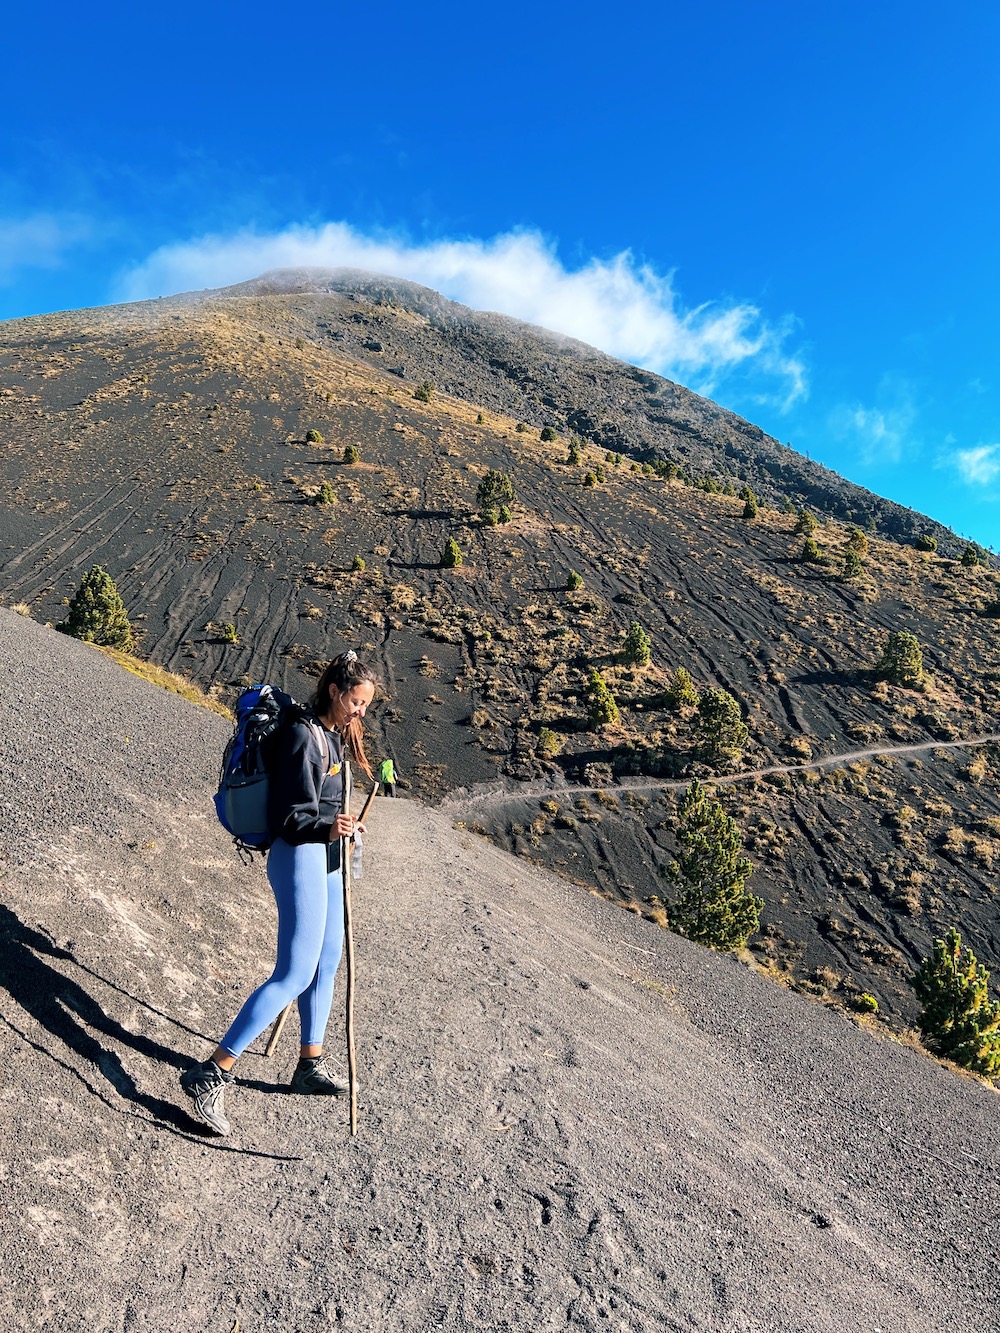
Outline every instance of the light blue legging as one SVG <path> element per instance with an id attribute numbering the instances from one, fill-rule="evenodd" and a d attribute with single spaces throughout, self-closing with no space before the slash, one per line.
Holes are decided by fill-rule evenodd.
<path id="1" fill-rule="evenodd" d="M 343 946 L 342 872 L 326 872 L 327 845 L 311 842 L 294 847 L 280 838 L 270 848 L 266 871 L 276 899 L 278 915 L 277 958 L 273 974 L 248 998 L 219 1045 L 236 1058 L 275 1020 L 285 1007 L 297 996 L 303 1045 L 321 1045 L 332 1004 L 334 981 Z"/>

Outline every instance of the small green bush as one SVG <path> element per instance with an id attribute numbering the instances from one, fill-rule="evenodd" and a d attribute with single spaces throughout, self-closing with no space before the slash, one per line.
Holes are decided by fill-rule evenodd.
<path id="1" fill-rule="evenodd" d="M 572 571 L 568 574 L 565 586 L 566 590 L 571 592 L 578 591 L 583 585 L 584 581 L 581 575 L 576 571 Z"/>
<path id="2" fill-rule="evenodd" d="M 961 934 L 952 926 L 945 938 L 936 940 L 933 954 L 924 960 L 910 981 L 923 1007 L 917 1024 L 926 1043 L 933 1052 L 987 1077 L 1000 1075 L 1000 1004 L 989 997 L 989 973 L 968 949 L 963 956 Z"/>
<path id="3" fill-rule="evenodd" d="M 566 465 L 573 466 L 579 465 L 582 460 L 582 450 L 580 438 L 573 434 L 569 441 L 567 457 L 565 461 Z"/>
<path id="4" fill-rule="evenodd" d="M 311 428 L 307 430 L 305 437 L 305 442 L 312 444 L 320 444 L 324 443 L 324 438 L 322 434 L 318 429 Z"/>
<path id="5" fill-rule="evenodd" d="M 858 995 L 854 1001 L 854 1006 L 860 1013 L 875 1014 L 879 1012 L 879 1003 L 876 997 L 866 991 Z"/>
<path id="6" fill-rule="evenodd" d="M 516 433 L 526 433 L 529 429 L 528 424 L 523 421 L 518 421 L 516 428 Z"/>
<path id="7" fill-rule="evenodd" d="M 701 694 L 697 704 L 699 741 L 703 757 L 709 762 L 727 761 L 737 762 L 749 740 L 749 731 L 743 722 L 739 702 L 724 688 L 711 688 Z"/>
<path id="8" fill-rule="evenodd" d="M 547 758 L 552 758 L 559 754 L 563 747 L 563 739 L 551 728 L 543 726 L 539 732 L 537 747 L 538 754 Z"/>
<path id="9" fill-rule="evenodd" d="M 548 425 L 543 427 L 540 434 L 540 438 L 542 442 L 554 442 L 557 438 L 557 434 L 554 428 Z"/>
<path id="10" fill-rule="evenodd" d="M 512 480 L 509 474 L 493 469 L 489 469 L 477 487 L 477 500 L 483 521 L 491 526 L 502 521 L 510 521 L 510 506 L 516 499 Z M 507 520 L 502 520 L 500 514 L 501 507 L 507 509 Z"/>
<path id="11" fill-rule="evenodd" d="M 413 391 L 413 397 L 417 400 L 426 403 L 430 403 L 434 393 L 435 387 L 432 382 L 425 380 Z"/>
<path id="12" fill-rule="evenodd" d="M 680 890 L 678 898 L 667 908 L 670 928 L 690 939 L 726 952 L 741 948 L 759 927 L 759 915 L 764 903 L 747 890 L 746 882 L 752 871 L 751 861 L 742 854 L 742 837 L 736 823 L 695 779 L 686 791 L 680 803 L 677 831 L 679 855 L 668 871 L 668 878 Z"/>
<path id="13" fill-rule="evenodd" d="M 239 643 L 239 636 L 235 625 L 230 622 L 224 622 L 220 629 L 220 636 L 226 644 L 235 645 Z"/>
<path id="14" fill-rule="evenodd" d="M 320 486 L 315 498 L 315 505 L 326 505 L 335 504 L 339 501 L 334 488 L 330 481 L 325 481 Z"/>
<path id="15" fill-rule="evenodd" d="M 974 545 L 970 544 L 965 547 L 960 558 L 960 562 L 963 567 L 970 568 L 977 566 L 984 562 L 982 558 L 982 552 Z"/>
<path id="16" fill-rule="evenodd" d="M 918 550 L 926 552 L 936 552 L 938 548 L 938 543 L 937 538 L 930 534 L 923 533 L 918 535 L 915 539 L 913 545 Z"/>
<path id="17" fill-rule="evenodd" d="M 479 411 L 476 418 L 476 424 L 484 424 L 485 420 L 483 413 Z"/>
<path id="18" fill-rule="evenodd" d="M 360 452 L 356 445 L 352 444 L 348 444 L 344 449 L 343 454 L 343 462 L 346 464 L 357 464 L 360 460 Z"/>
<path id="19" fill-rule="evenodd" d="M 684 667 L 680 667 L 675 670 L 671 683 L 665 691 L 664 696 L 667 707 L 674 711 L 697 705 L 699 698 L 698 692 L 688 671 Z"/>
<path id="20" fill-rule="evenodd" d="M 868 538 L 865 533 L 858 528 L 853 528 L 850 533 L 847 545 L 847 550 L 854 553 L 860 558 L 864 558 L 868 552 L 869 548 L 869 543 Z"/>
<path id="21" fill-rule="evenodd" d="M 864 562 L 856 551 L 848 547 L 845 553 L 841 577 L 844 582 L 852 581 L 861 577 L 864 571 Z"/>
<path id="22" fill-rule="evenodd" d="M 497 523 L 502 524 L 511 522 L 513 516 L 510 507 L 504 504 L 497 507 Z"/>
<path id="23" fill-rule="evenodd" d="M 815 539 L 811 537 L 805 537 L 799 557 L 800 561 L 807 563 L 823 563 L 824 557 L 821 549 Z"/>
<path id="24" fill-rule="evenodd" d="M 794 534 L 810 537 L 815 533 L 818 525 L 816 518 L 809 510 L 803 508 L 798 513 L 798 517 L 795 525 L 793 529 Z"/>
<path id="25" fill-rule="evenodd" d="M 583 487 L 594 488 L 597 484 L 597 479 L 594 473 L 589 471 L 584 475 L 583 482 Z"/>
<path id="26" fill-rule="evenodd" d="M 638 621 L 633 621 L 630 625 L 623 647 L 623 659 L 627 664 L 642 667 L 647 666 L 651 659 L 651 644 L 648 636 Z"/>
<path id="27" fill-rule="evenodd" d="M 591 672 L 588 685 L 589 711 L 589 724 L 592 730 L 597 730 L 607 725 L 614 725 L 620 722 L 620 711 L 614 698 L 599 671 L 595 667 Z"/>
<path id="28" fill-rule="evenodd" d="M 127 651 L 131 649 L 134 637 L 125 606 L 112 578 L 101 566 L 94 566 L 82 579 L 79 588 L 70 601 L 67 619 L 57 626 L 60 631 L 83 641 Z"/>
<path id="29" fill-rule="evenodd" d="M 905 631 L 894 631 L 889 635 L 881 658 L 876 667 L 876 673 L 879 678 L 887 680 L 891 684 L 908 688 L 918 688 L 923 681 L 923 665 L 922 652 L 919 642 L 912 633 Z"/>
<path id="30" fill-rule="evenodd" d="M 366 568 L 366 561 L 360 554 L 356 554 L 352 562 L 351 568 L 353 572 L 363 572 Z"/>
<path id="31" fill-rule="evenodd" d="M 456 540 L 451 536 L 447 541 L 443 549 L 440 561 L 441 567 L 449 569 L 461 567 L 463 560 L 463 556 Z"/>

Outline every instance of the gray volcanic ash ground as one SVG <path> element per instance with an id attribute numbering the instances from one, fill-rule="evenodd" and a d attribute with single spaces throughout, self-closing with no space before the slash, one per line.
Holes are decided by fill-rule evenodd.
<path id="1" fill-rule="evenodd" d="M 296 1033 L 287 1034 L 274 1062 L 250 1052 L 228 1097 L 233 1136 L 207 1140 L 189 1116 L 175 1080 L 192 1057 L 203 1055 L 272 958 L 273 909 L 261 869 L 240 867 L 208 804 L 228 724 L 122 672 L 97 652 L 8 612 L 0 612 L 3 679 L 0 950 L 3 1165 L 3 1328 L 79 1330 L 458 1330 L 738 1330 L 756 1333 L 915 1333 L 996 1323 L 995 1093 L 747 971 L 529 867 L 411 801 L 377 802 L 357 904 L 361 1133 L 349 1140 L 343 1103 L 286 1094 Z M 330 1046 L 340 1046 L 338 997 Z"/>

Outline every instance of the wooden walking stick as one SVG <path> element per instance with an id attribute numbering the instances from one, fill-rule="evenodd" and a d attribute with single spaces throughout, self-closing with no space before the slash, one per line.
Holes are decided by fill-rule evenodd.
<path id="1" fill-rule="evenodd" d="M 344 939 L 346 962 L 346 1029 L 350 1107 L 350 1133 L 353 1138 L 357 1132 L 357 1077 L 354 1014 L 355 990 L 355 964 L 352 913 L 352 861 L 351 836 L 344 836 L 341 841 L 341 862 L 343 890 L 344 925 Z M 344 760 L 344 811 L 350 811 L 351 775 L 350 764 Z"/>

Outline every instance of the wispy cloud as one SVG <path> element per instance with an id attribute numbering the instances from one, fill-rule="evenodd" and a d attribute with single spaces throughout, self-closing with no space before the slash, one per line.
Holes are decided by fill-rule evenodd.
<path id="1" fill-rule="evenodd" d="M 885 375 L 878 388 L 879 405 L 871 406 L 860 403 L 842 404 L 832 412 L 829 422 L 831 433 L 837 438 L 855 449 L 860 462 L 867 467 L 894 466 L 921 453 L 922 447 L 913 434 L 917 414 L 910 386 Z"/>
<path id="2" fill-rule="evenodd" d="M 91 223 L 83 215 L 71 214 L 36 213 L 19 217 L 0 217 L 0 282 L 9 282 L 17 272 L 27 268 L 52 269 L 62 266 L 67 260 L 71 251 L 92 236 Z"/>
<path id="3" fill-rule="evenodd" d="M 297 226 L 269 235 L 250 230 L 227 236 L 214 235 L 162 247 L 121 278 L 117 299 L 133 300 L 240 282 L 274 268 L 350 266 L 409 278 L 474 308 L 498 311 L 585 341 L 621 358 L 711 391 L 733 374 L 760 400 L 786 408 L 807 395 L 807 373 L 802 358 L 788 349 L 792 320 L 770 321 L 751 303 L 709 302 L 686 309 L 675 291 L 672 273 L 660 274 L 625 251 L 609 259 L 593 258 L 572 271 L 561 262 L 553 245 L 535 231 L 514 231 L 490 239 L 440 240 L 418 244 L 396 235 L 369 236 L 340 221 L 316 227 Z"/>
<path id="4" fill-rule="evenodd" d="M 1000 478 L 1000 444 L 988 444 L 956 451 L 954 455 L 954 462 L 962 479 L 968 484 L 982 487 L 989 486 Z"/>

